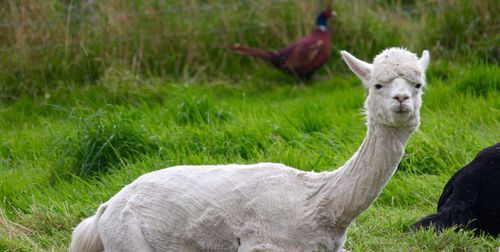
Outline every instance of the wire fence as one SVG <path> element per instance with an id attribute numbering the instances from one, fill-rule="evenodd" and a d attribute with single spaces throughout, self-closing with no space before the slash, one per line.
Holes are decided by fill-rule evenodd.
<path id="1" fill-rule="evenodd" d="M 173 14 L 184 14 L 189 15 L 195 12 L 205 14 L 214 13 L 218 13 L 224 10 L 233 10 L 246 9 L 243 11 L 258 11 L 265 8 L 273 4 L 287 4 L 296 0 L 271 0 L 265 1 L 260 5 L 256 5 L 250 0 L 244 0 L 236 3 L 203 4 L 196 7 L 175 7 L 159 9 L 153 12 L 127 11 L 112 13 L 106 13 L 105 15 L 108 20 L 128 18 L 156 18 Z M 71 5 L 59 12 L 66 13 L 61 17 L 47 20 L 32 22 L 3 20 L 0 24 L 0 29 L 37 28 L 35 29 L 51 28 L 51 26 L 62 25 L 68 29 L 75 24 L 84 24 L 91 27 L 95 21 L 95 16 L 100 15 L 97 10 L 92 9 L 90 5 L 80 9 L 76 14 L 71 14 L 75 7 Z M 97 41 L 86 41 L 84 40 L 74 41 L 69 40 L 62 42 L 52 42 L 36 45 L 28 45 L 0 46 L 0 52 L 14 52 L 18 51 L 31 52 L 62 48 L 84 47 L 103 42 Z M 143 41 L 174 37 L 182 37 L 191 36 L 191 31 L 173 31 L 153 34 L 142 34 L 131 36 L 117 36 L 106 42 L 111 43 L 121 43 L 139 40 Z M 201 31 L 196 31 L 196 35 L 218 35 L 222 34 L 265 29 L 270 27 L 276 23 L 256 23 L 251 21 L 246 24 L 234 28 L 218 27 Z M 414 8 L 403 7 L 399 10 L 399 14 L 409 16 L 417 15 L 423 10 Z M 436 7 L 428 7 L 425 12 L 436 12 L 440 10 Z M 296 25 L 300 22 L 296 20 L 287 21 L 287 25 Z M 6 32 L 0 35 L 1 36 L 6 36 Z"/>
<path id="2" fill-rule="evenodd" d="M 147 17 L 156 18 L 173 14 L 187 14 L 199 13 L 220 12 L 224 10 L 237 10 L 246 7 L 251 7 L 255 11 L 266 8 L 266 6 L 273 4 L 282 4 L 291 2 L 295 0 L 269 0 L 260 5 L 251 4 L 252 0 L 245 0 L 235 3 L 231 3 L 203 4 L 197 7 L 174 7 L 166 9 L 160 9 L 153 12 L 127 11 L 105 14 L 107 20 L 130 18 L 140 18 Z M 0 28 L 9 29 L 16 29 L 26 27 L 39 29 L 42 28 L 52 28 L 50 26 L 63 25 L 69 30 L 71 25 L 84 23 L 88 26 L 92 26 L 95 21 L 95 16 L 100 14 L 96 11 L 86 8 L 74 15 L 68 14 L 65 16 L 48 20 L 32 22 L 20 21 L 22 22 L 12 21 L 4 21 L 0 23 Z M 68 41 L 57 43 L 50 43 L 39 45 L 21 46 L 0 46 L 0 52 L 14 52 L 20 50 L 27 52 L 38 51 L 50 49 L 87 46 L 102 42 L 92 41 Z M 154 34 L 141 34 L 137 36 L 116 37 L 106 42 L 113 43 L 128 42 L 136 40 L 151 40 L 172 37 L 176 37 L 191 36 L 191 31 L 174 31 Z M 226 33 L 262 29 L 273 23 L 264 24 L 260 23 L 250 23 L 233 28 L 226 28 L 216 27 L 212 29 L 201 31 L 196 31 L 196 35 L 216 35 Z M 70 13 L 74 7 L 69 6 L 67 9 L 59 11 L 62 13 Z M 4 32 L 1 36 L 7 36 Z"/>
<path id="3" fill-rule="evenodd" d="M 144 53 L 144 47 L 140 44 L 147 44 L 152 41 L 153 50 L 157 54 L 147 53 L 149 58 L 154 57 L 154 62 L 145 63 L 166 69 L 161 71 L 178 71 L 171 57 L 166 58 L 158 55 L 164 49 L 170 49 L 170 45 L 164 45 L 169 37 L 171 41 L 181 37 L 188 39 L 204 37 L 204 47 L 211 48 L 219 47 L 221 40 L 216 37 L 234 37 L 249 31 L 266 31 L 276 24 L 294 25 L 301 23 L 300 20 L 287 20 L 269 19 L 264 22 L 258 20 L 246 19 L 237 26 L 229 25 L 223 22 L 206 25 L 198 20 L 186 30 L 177 28 L 178 23 L 174 20 L 172 28 L 165 20 L 174 17 L 193 16 L 194 14 L 212 19 L 211 15 L 223 14 L 235 11 L 242 14 L 259 12 L 273 5 L 280 7 L 295 0 L 269 0 L 257 5 L 250 0 L 245 0 L 240 2 L 230 3 L 220 3 L 212 5 L 204 4 L 194 7 L 151 8 L 145 11 L 122 11 L 107 13 L 101 13 L 102 9 L 89 10 L 82 8 L 75 15 L 71 15 L 72 7 L 57 11 L 62 16 L 40 22 L 28 21 L 18 21 L 0 20 L 0 56 L 2 56 L 0 64 L 0 82 L 43 81 L 47 78 L 67 78 L 63 76 L 77 74 L 90 77 L 94 74 L 92 68 L 99 68 L 100 75 L 114 64 L 120 65 L 122 61 L 128 67 L 133 67 L 135 57 Z M 157 22 L 152 29 L 141 31 L 127 31 L 121 34 L 116 32 L 106 33 L 107 29 L 115 29 L 116 27 L 106 27 L 117 19 L 136 19 L 130 22 L 140 28 L 147 22 Z M 34 30 L 36 34 L 34 39 L 20 43 L 15 42 L 16 28 L 21 33 L 27 34 L 30 30 Z M 10 32 L 7 36 L 12 36 L 2 42 L 2 30 Z M 184 57 L 189 54 L 187 47 L 184 51 L 177 51 L 179 56 Z M 115 50 L 126 52 L 127 56 L 119 55 Z M 84 70 L 82 66 L 75 66 L 89 64 L 88 70 Z M 43 33 L 48 33 L 47 39 L 43 39 Z M 97 58 L 92 56 L 88 58 L 88 53 L 94 54 Z M 213 50 L 217 55 L 221 50 Z M 104 52 L 101 49 L 115 52 Z M 178 45 L 171 47 L 179 49 Z M 200 27 L 205 29 L 196 29 Z"/>
<path id="4" fill-rule="evenodd" d="M 254 7 L 257 5 L 252 5 L 252 0 L 243 0 L 236 3 L 227 3 L 203 4 L 197 7 L 173 7 L 166 9 L 155 10 L 154 14 L 150 12 L 131 11 L 127 11 L 115 13 L 107 13 L 106 15 L 110 18 L 118 18 L 144 16 L 158 16 L 172 14 L 200 12 L 219 11 L 230 9 L 237 9 L 244 6 L 250 7 Z M 87 9 L 80 11 L 76 14 L 66 17 L 55 18 L 37 23 L 26 22 L 6 21 L 0 22 L 0 27 L 10 27 L 35 26 L 49 26 L 63 23 L 80 22 L 90 18 L 94 15 L 97 15 L 97 11 L 91 9 Z M 261 9 L 268 5 L 273 4 L 288 3 L 296 0 L 268 0 L 258 7 Z M 65 9 L 60 11 L 62 13 L 70 13 L 74 7 L 69 6 Z"/>
<path id="5" fill-rule="evenodd" d="M 140 35 L 140 37 L 135 36 L 115 37 L 107 43 L 119 43 L 135 41 L 140 40 L 152 40 L 164 38 L 175 37 L 179 37 L 192 36 L 192 31 L 184 31 L 182 32 L 173 32 L 156 34 L 152 34 Z M 52 49 L 72 47 L 87 47 L 96 44 L 103 43 L 100 41 L 76 41 L 72 42 L 62 43 L 57 43 L 44 45 L 24 47 L 22 50 L 31 52 L 36 51 L 40 51 L 48 49 Z M 262 24 L 253 24 L 243 25 L 238 27 L 232 28 L 220 28 L 196 32 L 197 35 L 215 35 L 234 32 L 240 32 L 254 30 L 260 30 L 270 26 L 272 23 L 264 25 Z M 17 51 L 20 49 L 16 47 L 1 47 L 0 52 L 10 52 Z M 293 24 L 299 22 L 290 22 L 287 24 Z"/>
<path id="6" fill-rule="evenodd" d="M 203 4 L 197 7 L 172 7 L 167 9 L 155 10 L 155 13 L 142 12 L 138 11 L 128 11 L 116 13 L 108 13 L 107 16 L 111 18 L 135 17 L 139 16 L 166 15 L 174 13 L 188 13 L 199 12 L 220 11 L 230 9 L 237 9 L 244 6 L 249 7 L 249 6 L 254 7 L 257 5 L 252 4 L 253 0 L 243 0 L 236 3 L 225 3 L 221 2 L 214 4 Z M 65 17 L 55 18 L 37 23 L 9 21 L 4 20 L 0 23 L 0 27 L 7 27 L 38 26 L 47 26 L 65 23 L 79 22 L 84 21 L 93 15 L 97 14 L 97 12 L 88 6 L 87 7 L 75 14 L 73 14 L 69 17 Z M 402 6 L 400 11 L 402 15 L 414 15 L 422 12 L 422 9 L 418 9 L 411 6 Z M 262 9 L 269 5 L 275 4 L 295 2 L 297 0 L 268 0 L 263 2 L 263 4 L 257 7 Z M 441 9 L 437 7 L 427 7 L 424 12 L 437 12 Z M 60 11 L 62 13 L 71 13 L 75 7 L 70 6 Z M 393 9 L 397 12 L 397 7 Z"/>

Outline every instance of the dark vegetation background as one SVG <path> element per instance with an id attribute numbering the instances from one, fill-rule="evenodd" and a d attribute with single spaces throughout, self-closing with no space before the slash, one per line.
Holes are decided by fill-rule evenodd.
<path id="1" fill-rule="evenodd" d="M 249 74 L 258 75 L 263 73 L 251 70 L 260 67 L 251 60 L 236 57 L 216 47 L 222 44 L 240 43 L 245 45 L 267 48 L 281 48 L 312 30 L 317 13 L 330 1 L 254 0 L 233 1 L 197 0 L 136 0 L 132 1 L 56 0 L 39 1 L 25 0 L 5 0 L 0 2 L 0 97 L 3 101 L 15 99 L 24 94 L 34 96 L 44 95 L 62 86 L 95 84 L 117 74 L 120 78 L 145 77 L 159 77 L 165 79 L 186 81 L 223 79 L 237 81 Z M 495 0 L 425 0 L 421 1 L 405 0 L 359 0 L 355 1 L 334 1 L 333 6 L 339 16 L 329 24 L 332 35 L 333 56 L 323 71 L 332 75 L 346 70 L 339 58 L 338 50 L 347 50 L 364 59 L 370 59 L 382 49 L 392 46 L 404 46 L 415 52 L 430 48 L 432 59 L 448 64 L 453 61 L 468 64 L 480 62 L 498 65 L 500 30 L 499 23 L 500 2 Z M 274 75 L 278 80 L 282 77 L 271 71 L 262 75 Z"/>

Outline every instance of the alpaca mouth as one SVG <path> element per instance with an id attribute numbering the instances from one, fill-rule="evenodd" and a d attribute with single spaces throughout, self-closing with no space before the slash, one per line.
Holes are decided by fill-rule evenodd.
<path id="1" fill-rule="evenodd" d="M 401 104 L 395 108 L 394 113 L 402 115 L 407 114 L 411 112 L 411 110 L 408 106 L 404 106 Z"/>

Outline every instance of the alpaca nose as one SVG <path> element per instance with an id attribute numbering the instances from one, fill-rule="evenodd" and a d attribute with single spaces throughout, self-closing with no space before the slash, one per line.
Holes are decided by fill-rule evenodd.
<path id="1" fill-rule="evenodd" d="M 403 95 L 404 94 L 400 95 L 397 95 L 392 98 L 395 99 L 401 103 L 410 98 L 409 97 L 408 95 Z"/>

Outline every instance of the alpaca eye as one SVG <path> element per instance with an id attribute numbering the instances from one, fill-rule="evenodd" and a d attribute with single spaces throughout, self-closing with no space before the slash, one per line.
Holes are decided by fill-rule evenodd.
<path id="1" fill-rule="evenodd" d="M 376 84 L 375 87 L 377 89 L 381 89 L 382 87 L 382 85 L 380 84 Z"/>
<path id="2" fill-rule="evenodd" d="M 414 86 L 417 88 L 417 89 L 421 87 L 423 85 L 419 83 Z"/>

